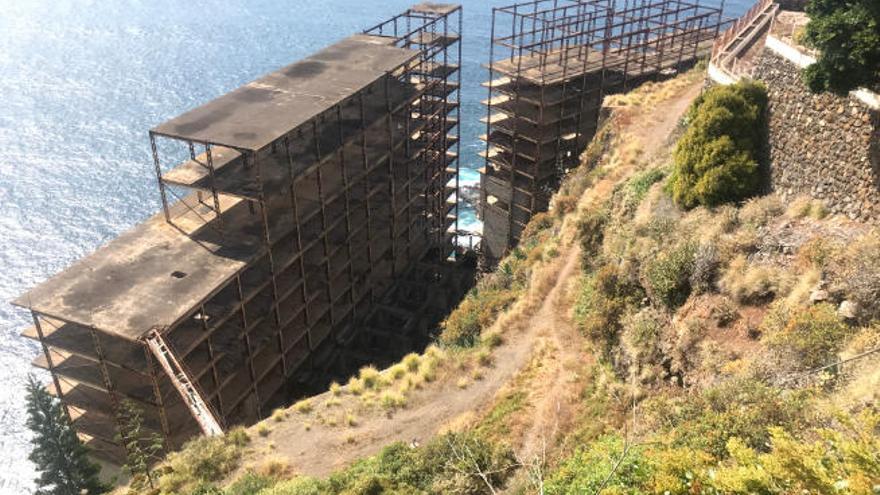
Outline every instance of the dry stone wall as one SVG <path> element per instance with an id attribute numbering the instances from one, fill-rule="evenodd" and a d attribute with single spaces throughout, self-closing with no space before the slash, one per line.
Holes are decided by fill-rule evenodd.
<path id="1" fill-rule="evenodd" d="M 880 113 L 854 97 L 842 97 L 829 94 L 813 95 L 801 81 L 799 67 L 765 47 L 752 75 L 765 83 L 769 92 L 770 172 L 772 189 L 787 198 L 806 193 L 823 201 L 831 212 L 880 225 Z"/>

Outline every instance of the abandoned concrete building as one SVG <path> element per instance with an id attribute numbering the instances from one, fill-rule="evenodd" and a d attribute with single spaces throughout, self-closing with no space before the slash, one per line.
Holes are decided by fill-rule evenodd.
<path id="1" fill-rule="evenodd" d="M 646 81 L 672 75 L 708 54 L 721 24 L 721 9 L 681 0 L 539 0 L 493 9 L 490 59 L 487 66 L 491 79 L 483 84 L 490 95 L 482 102 L 487 108 L 484 151 L 485 166 L 481 170 L 481 202 L 483 218 L 482 253 L 487 266 L 491 266 L 519 242 L 525 227 L 533 215 L 548 210 L 550 198 L 567 170 L 578 165 L 580 153 L 595 134 L 599 121 L 599 112 L 605 95 L 625 91 Z"/>
<path id="2" fill-rule="evenodd" d="M 62 400 L 85 444 L 98 456 L 117 461 L 125 452 L 115 440 L 116 410 L 121 400 L 131 400 L 144 411 L 145 427 L 161 435 L 172 450 L 197 433 L 216 434 L 235 424 L 251 424 L 300 395 L 313 382 L 372 361 L 371 349 L 409 351 L 429 339 L 428 333 L 467 289 L 473 278 L 474 259 L 456 248 L 461 10 L 458 5 L 425 3 L 161 124 L 149 132 L 163 211 L 13 301 L 33 314 L 33 325 L 22 334 L 41 343 L 43 352 L 33 364 L 52 373 L 51 392 Z"/>

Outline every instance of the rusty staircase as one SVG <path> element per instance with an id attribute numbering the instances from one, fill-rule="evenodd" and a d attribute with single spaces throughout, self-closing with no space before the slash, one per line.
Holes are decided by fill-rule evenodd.
<path id="1" fill-rule="evenodd" d="M 223 429 L 213 412 L 183 366 L 177 359 L 158 329 L 154 329 L 145 337 L 145 341 L 150 350 L 168 376 L 176 390 L 177 390 L 204 434 L 208 436 L 218 436 L 224 433 Z"/>

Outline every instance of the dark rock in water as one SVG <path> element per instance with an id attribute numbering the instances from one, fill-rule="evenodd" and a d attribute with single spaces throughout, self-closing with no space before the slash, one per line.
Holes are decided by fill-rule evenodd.
<path id="1" fill-rule="evenodd" d="M 480 200 L 480 188 L 478 184 L 472 185 L 460 185 L 459 192 L 462 203 L 467 206 L 473 208 L 476 213 L 478 219 L 482 220 L 481 215 L 481 211 L 479 206 Z"/>

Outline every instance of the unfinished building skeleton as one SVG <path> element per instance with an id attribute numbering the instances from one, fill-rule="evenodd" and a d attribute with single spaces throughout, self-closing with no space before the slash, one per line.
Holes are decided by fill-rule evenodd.
<path id="1" fill-rule="evenodd" d="M 144 411 L 145 427 L 162 435 L 170 449 L 198 433 L 215 434 L 234 424 L 252 424 L 295 395 L 302 378 L 349 359 L 358 362 L 356 349 L 367 355 L 370 347 L 409 348 L 467 287 L 466 257 L 449 256 L 456 252 L 461 7 L 424 3 L 158 126 L 149 132 L 163 210 L 14 301 L 32 312 L 34 325 L 22 334 L 40 342 L 44 353 L 33 362 L 52 373 L 51 389 L 63 402 L 83 440 L 99 455 L 115 461 L 125 453 L 115 440 L 116 410 L 121 400 L 132 400 Z"/>
<path id="2" fill-rule="evenodd" d="M 580 153 L 596 132 L 603 98 L 606 94 L 627 90 L 644 81 L 673 73 L 709 51 L 721 23 L 721 10 L 681 0 L 539 0 L 493 9 L 489 72 L 487 108 L 486 133 L 480 137 L 486 143 L 485 166 L 481 171 L 481 205 L 483 220 L 482 252 L 489 267 L 519 242 L 525 227 L 533 214 L 548 210 L 549 200 L 565 171 L 577 165 Z"/>

